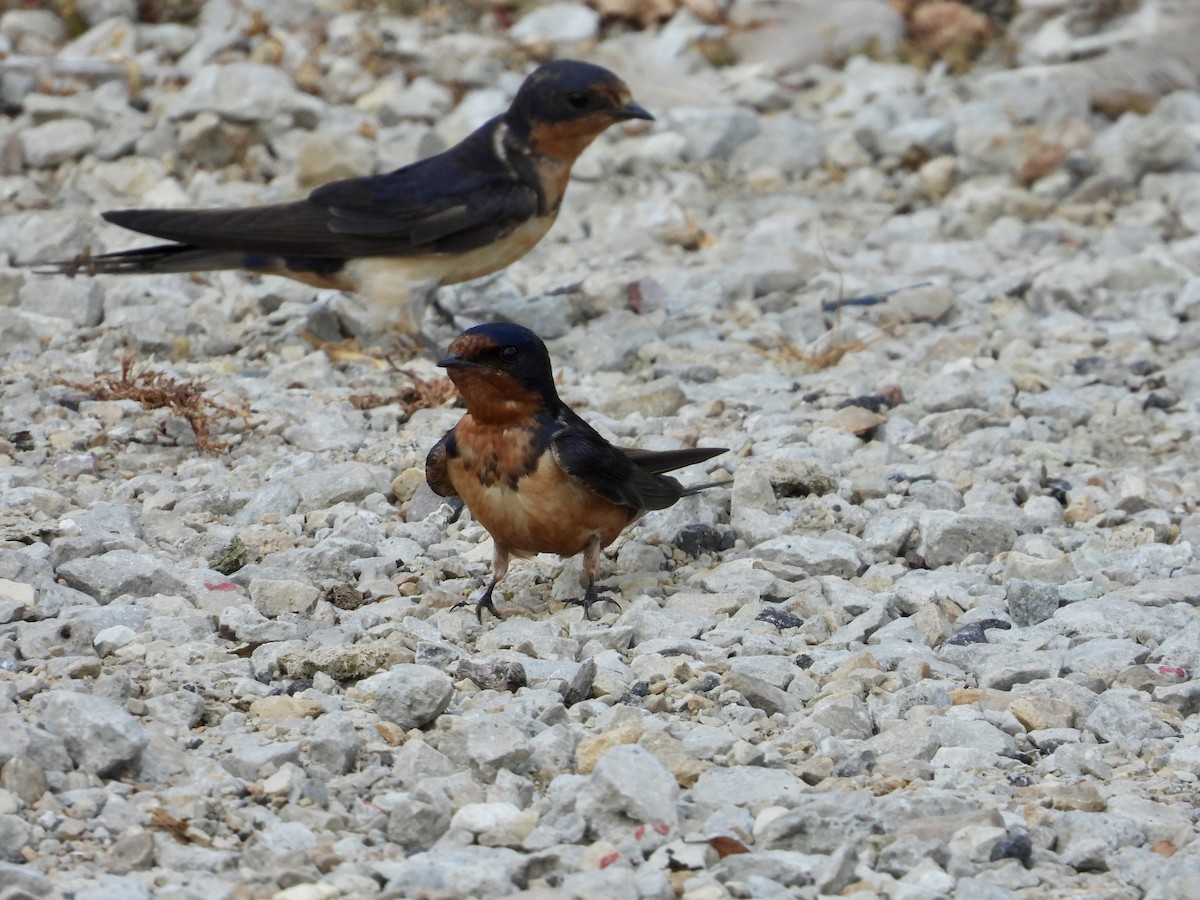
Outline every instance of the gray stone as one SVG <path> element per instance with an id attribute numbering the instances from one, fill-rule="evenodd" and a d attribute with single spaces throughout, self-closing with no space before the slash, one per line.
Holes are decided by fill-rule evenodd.
<path id="1" fill-rule="evenodd" d="M 804 724 L 819 729 L 823 733 L 833 735 L 846 740 L 866 740 L 875 733 L 874 723 L 864 701 L 853 694 L 840 696 L 815 702 Z"/>
<path id="2" fill-rule="evenodd" d="M 1100 740 L 1115 743 L 1131 752 L 1138 753 L 1146 740 L 1175 736 L 1176 732 L 1171 726 L 1155 717 L 1147 708 L 1147 697 L 1139 692 L 1112 688 L 1102 695 L 1095 707 L 1087 717 L 1086 728 Z"/>
<path id="3" fill-rule="evenodd" d="M 66 585 L 91 596 L 101 603 L 107 603 L 121 595 L 148 596 L 156 593 L 171 594 L 183 592 L 187 588 L 172 565 L 151 555 L 135 553 L 129 550 L 117 549 L 95 557 L 74 559 L 59 566 L 57 573 Z"/>
<path id="4" fill-rule="evenodd" d="M 103 658 L 136 640 L 138 634 L 133 629 L 125 625 L 114 625 L 97 632 L 93 639 L 93 646 L 98 656 Z"/>
<path id="5" fill-rule="evenodd" d="M 760 131 L 753 140 L 745 141 L 736 147 L 731 157 L 731 164 L 739 171 L 750 172 L 756 169 L 767 168 L 775 170 L 786 176 L 794 176 L 817 168 L 823 163 L 824 151 L 820 130 L 812 124 L 792 115 L 782 113 L 763 118 Z"/>
<path id="6" fill-rule="evenodd" d="M 83 155 L 95 148 L 97 140 L 95 128 L 85 119 L 57 119 L 23 130 L 19 134 L 20 145 L 26 164 L 31 167 L 49 167 Z"/>
<path id="7" fill-rule="evenodd" d="M 1017 746 L 1013 738 L 989 722 L 979 719 L 965 719 L 948 716 L 936 716 L 930 721 L 933 737 L 941 747 L 959 747 L 982 753 L 990 753 L 1007 756 L 1016 752 Z"/>
<path id="8" fill-rule="evenodd" d="M 594 10 L 571 3 L 553 2 L 530 11 L 511 27 L 509 32 L 512 39 L 520 43 L 531 44 L 545 43 L 575 45 L 594 39 L 597 35 L 600 23 L 600 15 Z"/>
<path id="9" fill-rule="evenodd" d="M 142 630 L 147 624 L 151 616 L 151 611 L 143 606 L 111 604 L 103 607 L 97 606 L 64 609 L 59 614 L 61 618 L 68 619 L 73 623 L 85 623 L 91 626 L 97 634 L 107 628 L 123 625 L 138 631 Z"/>
<path id="10" fill-rule="evenodd" d="M 783 457 L 756 464 L 753 468 L 765 474 L 772 488 L 774 495 L 781 498 L 819 496 L 830 494 L 837 490 L 838 483 L 825 466 L 811 460 Z M 743 466 L 739 466 L 738 474 L 742 474 Z"/>
<path id="11" fill-rule="evenodd" d="M 867 739 L 866 744 L 878 761 L 904 761 L 917 760 L 926 761 L 931 759 L 938 748 L 929 723 L 925 721 L 907 721 L 886 727 L 881 722 L 879 733 Z"/>
<path id="12" fill-rule="evenodd" d="M 801 699 L 762 679 L 740 672 L 732 671 L 726 675 L 723 683 L 725 688 L 741 694 L 750 705 L 772 715 L 778 713 L 785 715 L 804 709 L 804 704 Z"/>
<path id="13" fill-rule="evenodd" d="M 399 782 L 403 784 L 415 783 L 428 778 L 450 775 L 459 770 L 455 763 L 424 740 L 409 740 L 396 750 L 393 756 L 393 770 Z"/>
<path id="14" fill-rule="evenodd" d="M 20 313 L 0 304 L 0 330 L 4 335 L 4 341 L 0 349 L 6 358 L 13 359 L 24 357 L 42 351 L 42 341 L 26 319 Z"/>
<path id="15" fill-rule="evenodd" d="M 205 700 L 194 691 L 179 690 L 149 698 L 145 701 L 148 718 L 152 721 L 180 729 L 187 730 L 195 727 L 203 721 L 206 708 Z"/>
<path id="16" fill-rule="evenodd" d="M 728 729 L 707 725 L 697 725 L 689 730 L 682 739 L 682 743 L 686 751 L 700 759 L 714 759 L 727 753 L 738 740 Z"/>
<path id="17" fill-rule="evenodd" d="M 1140 664 L 1145 661 L 1150 652 L 1149 648 L 1126 638 L 1097 638 L 1080 644 L 1067 651 L 1064 662 L 1065 671 L 1080 673 L 1099 677 L 1110 683 L 1119 672 Z"/>
<path id="18" fill-rule="evenodd" d="M 840 803 L 834 803 L 831 796 L 810 795 L 796 798 L 784 805 L 792 808 L 787 812 L 769 819 L 762 817 L 755 825 L 756 843 L 764 848 L 800 853 L 832 854 L 847 842 L 859 841 L 872 831 L 873 821 L 877 815 L 872 813 L 867 799 L 861 792 L 848 791 L 839 794 Z"/>
<path id="19" fill-rule="evenodd" d="M 43 796 L 49 786 L 45 771 L 41 765 L 30 757 L 21 755 L 10 758 L 0 769 L 0 784 L 27 806 L 31 806 Z"/>
<path id="20" fill-rule="evenodd" d="M 33 611 L 36 601 L 36 592 L 33 586 L 0 577 L 0 624 L 22 620 Z"/>
<path id="21" fill-rule="evenodd" d="M 176 119 L 189 118 L 206 111 L 215 113 L 230 121 L 247 123 L 266 122 L 280 115 L 289 115 L 299 124 L 313 121 L 321 106 L 319 101 L 298 91 L 290 76 L 280 67 L 250 62 L 206 65 L 197 71 L 185 88 L 174 97 L 169 106 L 169 117 Z"/>
<path id="22" fill-rule="evenodd" d="M 528 864 L 526 857 L 511 849 L 468 846 L 416 854 L 401 861 L 380 864 L 375 867 L 387 879 L 383 896 L 400 896 L 417 893 L 444 892 L 457 897 L 498 897 L 518 893 L 518 882 L 524 883 L 524 872 Z"/>
<path id="23" fill-rule="evenodd" d="M 756 511 L 773 515 L 778 511 L 775 492 L 766 465 L 741 465 L 736 469 L 731 490 L 731 514 L 735 516 L 744 511 Z"/>
<path id="24" fill-rule="evenodd" d="M 48 54 L 53 53 L 54 47 L 64 39 L 66 30 L 62 17 L 55 12 L 48 9 L 17 9 L 7 9 L 0 18 L 0 33 L 14 44 L 18 52 L 29 53 L 33 52 Z"/>
<path id="25" fill-rule="evenodd" d="M 397 793 L 383 799 L 388 810 L 387 836 L 389 840 L 407 849 L 426 850 L 433 846 L 446 831 L 451 821 L 451 805 L 445 794 L 433 788 L 419 787 L 411 793 Z"/>
<path id="26" fill-rule="evenodd" d="M 811 789 L 799 778 L 787 770 L 749 766 L 723 766 L 705 771 L 690 791 L 690 799 L 694 804 L 713 809 L 731 806 L 745 807 L 755 814 L 767 805 L 790 805 Z"/>
<path id="27" fill-rule="evenodd" d="M 1190 716 L 1200 711 L 1200 682 L 1194 679 L 1182 684 L 1161 686 L 1154 689 L 1153 694 L 1155 700 L 1165 704 L 1177 710 L 1184 716 Z"/>
<path id="28" fill-rule="evenodd" d="M 333 451 L 357 451 L 363 446 L 365 438 L 365 428 L 362 414 L 348 405 L 334 404 L 305 415 L 300 421 L 284 430 L 283 435 L 288 442 L 302 451 L 321 453 Z M 303 498 L 306 492 L 301 484 L 297 484 Z M 321 490 L 317 487 L 312 490 Z"/>
<path id="29" fill-rule="evenodd" d="M 979 686 L 1007 690 L 1018 684 L 1057 677 L 1063 669 L 1064 653 L 1056 651 L 1014 651 L 1009 648 L 1000 648 L 995 652 L 984 654 L 979 653 L 977 648 L 969 648 L 972 668 L 977 674 Z"/>
<path id="30" fill-rule="evenodd" d="M 580 790 L 576 802 L 578 811 L 588 823 L 590 831 L 598 836 L 614 837 L 640 825 L 664 824 L 673 827 L 678 823 L 679 789 L 675 779 L 651 753 L 637 745 L 625 745 L 612 748 L 600 758 L 587 782 Z"/>
<path id="31" fill-rule="evenodd" d="M 103 697 L 58 690 L 39 696 L 38 724 L 48 732 L 62 739 L 76 766 L 85 771 L 104 777 L 118 776 L 135 770 L 151 736 L 128 712 Z"/>
<path id="32" fill-rule="evenodd" d="M 686 398 L 675 378 L 666 377 L 640 384 L 619 392 L 608 398 L 601 408 L 605 413 L 621 420 L 631 413 L 638 412 L 644 416 L 667 417 L 675 415 L 686 402 Z"/>
<path id="33" fill-rule="evenodd" d="M 92 327 L 101 323 L 103 316 L 104 289 L 96 280 L 49 279 L 27 282 L 18 292 L 18 301 L 20 308 L 39 315 L 64 319 L 76 327 Z"/>
<path id="34" fill-rule="evenodd" d="M 759 131 L 759 119 L 752 111 L 737 107 L 678 107 L 671 110 L 666 118 L 667 123 L 686 138 L 685 158 L 693 161 L 728 160 L 737 149 L 755 137 Z"/>
<path id="35" fill-rule="evenodd" d="M 354 462 L 348 462 L 325 467 L 318 471 L 306 473 L 302 478 L 294 479 L 291 483 L 300 495 L 300 505 L 303 510 L 324 509 L 343 502 L 357 503 L 372 493 L 380 493 L 385 495 L 389 494 L 392 474 L 388 469 Z"/>
<path id="36" fill-rule="evenodd" d="M 132 21 L 137 15 L 137 0 L 76 0 L 75 8 L 78 13 L 89 26 L 94 26 L 108 19 L 119 17 Z"/>
<path id="37" fill-rule="evenodd" d="M 493 782 L 502 770 L 519 770 L 529 755 L 531 730 L 527 721 L 515 716 L 496 715 L 478 722 L 454 716 L 446 716 L 439 719 L 436 729 L 437 746 L 447 757 L 471 769 L 484 782 Z M 556 691 L 548 693 L 559 703 L 561 695 Z"/>
<path id="38" fill-rule="evenodd" d="M 249 735 L 241 735 L 239 740 L 232 742 L 229 754 L 220 760 L 222 767 L 232 775 L 244 781 L 254 781 L 279 770 L 285 763 L 298 764 L 300 760 L 300 743 L 295 741 L 272 741 L 253 733 Z"/>
<path id="39" fill-rule="evenodd" d="M 1172 769 L 1200 776 L 1200 740 L 1196 740 L 1196 735 L 1187 735 L 1173 748 L 1168 758 L 1169 764 Z"/>
<path id="40" fill-rule="evenodd" d="M 908 493 L 909 497 L 927 509 L 936 510 L 949 510 L 954 511 L 962 509 L 964 503 L 960 492 L 951 485 L 941 481 L 920 481 L 909 486 Z"/>
<path id="41" fill-rule="evenodd" d="M 79 900 L 153 900 L 154 896 L 149 888 L 133 876 L 104 873 L 89 880 L 89 885 L 73 894 Z"/>
<path id="42" fill-rule="evenodd" d="M 22 623 L 16 632 L 17 646 L 23 658 L 30 660 L 40 660 L 60 656 L 95 656 L 93 644 L 95 634 L 94 627 L 87 621 L 72 622 L 55 619 L 48 619 L 40 622 Z"/>
<path id="43" fill-rule="evenodd" d="M 866 610 L 841 627 L 826 639 L 825 644 L 831 648 L 845 648 L 853 644 L 864 644 L 879 630 L 893 620 L 888 603 L 884 602 Z"/>
<path id="44" fill-rule="evenodd" d="M 219 168 L 236 162 L 246 146 L 254 141 L 256 136 L 253 127 L 224 120 L 215 113 L 205 111 L 182 123 L 178 130 L 178 147 L 181 152 L 200 165 L 211 168 Z"/>
<path id="45" fill-rule="evenodd" d="M 1115 813 L 1071 811 L 1064 812 L 1055 822 L 1054 828 L 1057 839 L 1057 853 L 1062 862 L 1078 869 L 1109 869 L 1108 854 L 1120 847 L 1139 845 L 1145 840 L 1145 835 L 1131 822 Z"/>
<path id="46" fill-rule="evenodd" d="M 895 511 L 872 517 L 862 535 L 864 545 L 873 555 L 876 560 L 887 561 L 899 556 L 916 528 L 916 517 L 907 511 Z"/>
<path id="47" fill-rule="evenodd" d="M 1005 584 L 1009 612 L 1015 624 L 1022 627 L 1037 624 L 1053 616 L 1060 603 L 1060 593 L 1057 585 L 1010 578 Z"/>
<path id="48" fill-rule="evenodd" d="M 375 157 L 372 143 L 356 135 L 340 135 L 313 133 L 303 142 L 298 155 L 297 181 L 304 186 L 317 186 L 334 180 L 371 175 L 375 167 Z"/>
<path id="49" fill-rule="evenodd" d="M 316 846 L 318 839 L 311 829 L 302 822 L 272 822 L 251 837 L 243 854 L 244 864 L 259 870 L 271 866 L 293 868 L 307 862 Z"/>
<path id="50" fill-rule="evenodd" d="M 895 691 L 870 695 L 867 700 L 868 706 L 876 726 L 882 729 L 882 724 L 891 720 L 904 720 L 912 708 L 921 708 L 946 709 L 952 704 L 950 690 L 956 686 L 952 683 L 938 682 L 926 679 Z"/>
<path id="51" fill-rule="evenodd" d="M 1015 392 L 1011 378 L 1002 374 L 953 373 L 947 376 L 929 379 L 921 383 L 912 402 L 932 413 L 963 409 L 994 409 L 1013 400 Z"/>
<path id="52" fill-rule="evenodd" d="M 352 768 L 358 756 L 363 742 L 354 727 L 351 715 L 345 712 L 332 712 L 324 715 L 317 719 L 313 726 L 311 734 L 305 746 L 308 757 L 315 763 L 323 766 L 335 775 L 345 774 Z"/>
<path id="53" fill-rule="evenodd" d="M 41 870 L 22 861 L 19 865 L 5 861 L 0 861 L 0 884 L 6 885 L 6 889 L 23 892 L 25 896 L 39 897 L 44 896 L 50 896 L 53 889 L 51 882 Z M 14 900 L 22 895 L 19 893 L 14 893 Z"/>
<path id="54" fill-rule="evenodd" d="M 431 78 L 421 76 L 404 85 L 399 79 L 387 79 L 380 82 L 375 88 L 358 98 L 355 106 L 377 116 L 381 124 L 389 127 L 413 119 L 431 121 L 441 118 L 453 105 L 454 95 L 446 86 Z M 430 155 L 446 148 L 439 146 L 428 146 L 425 152 L 411 153 L 403 159 L 404 163 Z M 420 143 L 423 139 L 427 140 L 432 134 L 428 129 L 422 128 L 418 131 L 409 131 L 408 143 Z"/>
<path id="55" fill-rule="evenodd" d="M 877 150 L 882 154 L 901 158 L 913 151 L 919 151 L 931 157 L 939 156 L 951 152 L 954 135 L 954 130 L 950 122 L 940 118 L 915 118 L 900 122 L 880 136 Z"/>
<path id="56" fill-rule="evenodd" d="M 958 563 L 971 554 L 979 553 L 989 559 L 1011 548 L 1017 536 L 1017 532 L 1010 524 L 988 517 L 958 514 L 950 511 L 938 510 L 925 512 L 920 515 L 920 539 L 917 550 L 931 568 Z"/>
<path id="57" fill-rule="evenodd" d="M 1152 651 L 1148 661 L 1184 668 L 1188 672 L 1200 671 L 1200 620 L 1193 620 L 1167 638 Z"/>
<path id="58" fill-rule="evenodd" d="M 785 885 L 792 889 L 813 883 L 827 865 L 827 857 L 815 854 L 806 854 L 783 850 L 770 849 L 749 854 L 740 854 L 727 857 L 713 868 L 717 877 L 735 882 L 750 883 L 752 879 L 758 878 L 778 886 L 782 892 L 779 896 L 787 896 L 788 891 Z M 768 896 L 763 893 L 755 896 Z"/>
<path id="59" fill-rule="evenodd" d="M 218 622 L 218 633 L 230 639 L 251 642 L 275 642 L 299 639 L 306 631 L 305 626 L 298 622 L 279 619 L 268 619 L 250 605 L 243 604 L 238 606 L 228 606 L 221 611 Z"/>
<path id="60" fill-rule="evenodd" d="M 756 554 L 762 558 L 802 569 L 812 576 L 832 576 L 844 578 L 852 578 L 865 568 L 854 546 L 842 540 L 817 538 L 795 535 L 785 535 L 765 541 L 756 547 Z"/>
<path id="61" fill-rule="evenodd" d="M 27 849 L 33 834 L 32 829 L 20 816 L 9 814 L 0 814 L 0 861 L 13 862 L 20 862 L 24 860 L 24 853 Z"/>
<path id="62" fill-rule="evenodd" d="M 422 665 L 402 664 L 357 683 L 352 693 L 372 706 L 377 714 L 407 730 L 427 725 L 444 712 L 453 694 L 453 686 L 450 678 L 438 669 Z"/>
<path id="63" fill-rule="evenodd" d="M 748 675 L 767 682 L 782 690 L 788 690 L 789 685 L 802 671 L 791 657 L 779 656 L 753 655 L 735 657 L 729 661 L 730 672 Z"/>
<path id="64" fill-rule="evenodd" d="M 305 615 L 311 613 L 321 594 L 319 589 L 305 582 L 286 580 L 270 580 L 263 578 L 251 578 L 248 588 L 250 598 L 256 609 L 269 618 L 290 614 Z"/>
<path id="65" fill-rule="evenodd" d="M 281 518 L 295 512 L 301 500 L 299 492 L 289 483 L 280 481 L 272 481 L 260 488 L 253 498 L 234 514 L 233 523 L 240 525 L 256 525 L 267 515 L 273 515 Z"/>
<path id="66" fill-rule="evenodd" d="M 142 540 L 143 530 L 137 517 L 122 503 L 107 501 L 92 503 L 88 508 L 71 513 L 70 520 L 75 526 L 51 542 L 53 557 L 59 564 L 80 557 L 98 555 L 106 551 L 121 549 L 137 550 L 145 546 Z"/>

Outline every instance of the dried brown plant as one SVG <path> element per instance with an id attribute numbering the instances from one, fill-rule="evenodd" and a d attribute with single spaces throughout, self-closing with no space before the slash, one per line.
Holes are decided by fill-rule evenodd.
<path id="1" fill-rule="evenodd" d="M 146 409 L 167 409 L 186 420 L 192 429 L 198 445 L 204 452 L 217 453 L 227 448 L 227 442 L 215 439 L 212 434 L 216 420 L 221 418 L 248 417 L 248 410 L 235 408 L 220 403 L 205 394 L 206 385 L 198 379 L 178 380 L 160 371 L 137 366 L 135 357 L 127 355 L 122 358 L 119 374 L 96 372 L 92 382 L 60 381 L 66 385 L 78 389 L 98 400 L 134 400 Z"/>
<path id="2" fill-rule="evenodd" d="M 352 394 L 348 399 L 358 410 L 365 410 L 398 403 L 403 408 L 406 418 L 419 409 L 434 408 L 446 405 L 456 398 L 456 392 L 452 383 L 446 378 L 425 379 L 406 369 L 396 369 L 397 373 L 410 379 L 410 385 L 389 396 L 376 393 Z"/>

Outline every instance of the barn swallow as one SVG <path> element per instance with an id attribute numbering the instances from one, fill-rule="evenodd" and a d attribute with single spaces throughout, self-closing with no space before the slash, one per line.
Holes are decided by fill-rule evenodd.
<path id="1" fill-rule="evenodd" d="M 103 219 L 129 229 L 174 242 L 51 264 L 48 273 L 169 273 L 237 269 L 288 277 L 321 288 L 358 292 L 394 311 L 396 327 L 408 335 L 419 335 L 425 304 L 438 286 L 479 278 L 513 263 L 537 244 L 555 222 L 575 160 L 594 139 L 616 122 L 654 117 L 631 99 L 630 89 L 613 72 L 589 63 L 565 60 L 540 65 L 522 84 L 509 108 L 447 151 L 384 174 L 330 182 L 297 202 L 229 209 L 133 209 L 104 212 Z"/>
<path id="2" fill-rule="evenodd" d="M 498 617 L 491 595 L 506 571 L 511 557 L 549 551 L 566 558 L 584 552 L 585 593 L 581 601 L 586 617 L 598 598 L 595 584 L 602 549 L 648 510 L 662 509 L 713 484 L 685 487 L 664 472 L 704 461 L 726 451 L 722 448 L 690 448 L 662 451 L 617 447 L 610 443 L 566 405 L 557 395 L 549 354 L 543 342 L 530 330 L 514 324 L 489 323 L 466 330 L 449 345 L 449 355 L 439 361 L 464 399 L 468 413 L 427 453 L 426 480 L 437 495 L 460 498 L 494 539 L 493 578 L 475 606 L 480 623 L 484 607 Z"/>

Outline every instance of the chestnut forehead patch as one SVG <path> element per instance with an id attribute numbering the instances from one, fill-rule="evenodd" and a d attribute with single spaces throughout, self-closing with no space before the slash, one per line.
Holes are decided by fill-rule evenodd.
<path id="1" fill-rule="evenodd" d="M 484 352 L 499 346 L 492 338 L 477 334 L 463 334 L 456 338 L 448 347 L 448 353 L 467 359 L 472 359 Z"/>
<path id="2" fill-rule="evenodd" d="M 608 97 L 612 100 L 613 106 L 618 108 L 627 105 L 632 99 L 632 95 L 629 89 L 621 82 L 616 83 L 600 85 L 596 88 L 597 92 Z"/>

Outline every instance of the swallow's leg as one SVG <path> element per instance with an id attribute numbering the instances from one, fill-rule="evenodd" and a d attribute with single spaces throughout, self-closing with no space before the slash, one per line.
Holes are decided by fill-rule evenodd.
<path id="1" fill-rule="evenodd" d="M 591 620 L 591 607 L 598 602 L 610 603 L 620 610 L 620 604 L 614 599 L 607 595 L 600 595 L 595 586 L 595 581 L 599 571 L 601 545 L 599 535 L 593 535 L 589 540 L 584 551 L 584 563 L 583 568 L 587 583 L 584 595 L 578 602 L 583 606 L 585 618 Z"/>
<path id="2" fill-rule="evenodd" d="M 478 621 L 481 625 L 483 609 L 488 609 L 494 617 L 501 619 L 501 615 L 495 606 L 492 599 L 494 589 L 506 573 L 510 559 L 509 549 L 498 541 L 494 541 L 493 570 L 493 578 L 477 602 L 475 608 Z M 467 599 L 455 604 L 451 609 L 457 609 L 468 604 Z"/>
<path id="3" fill-rule="evenodd" d="M 442 355 L 443 348 L 441 344 L 423 332 L 419 332 L 415 338 L 419 346 L 430 358 L 437 359 Z"/>
<path id="4" fill-rule="evenodd" d="M 457 323 L 456 314 L 447 308 L 438 298 L 435 291 L 427 302 L 428 306 L 433 312 L 438 320 L 443 324 L 454 327 Z"/>

